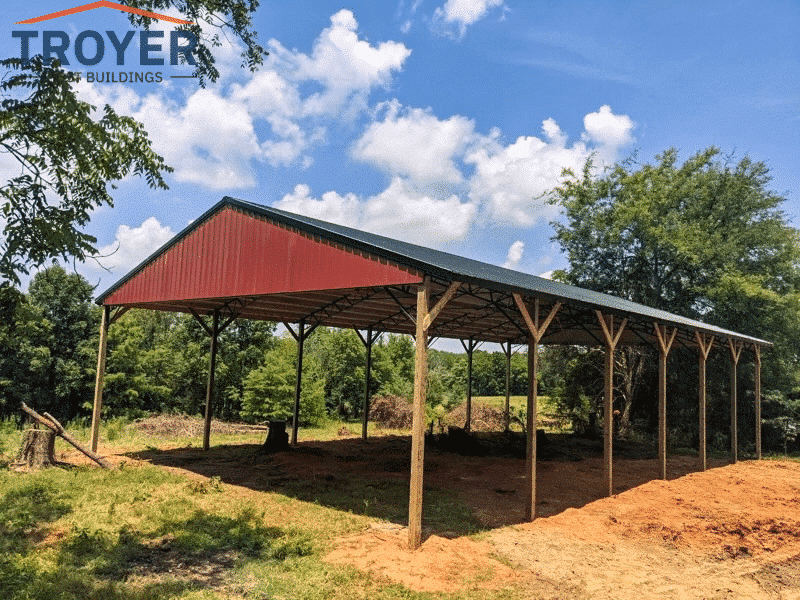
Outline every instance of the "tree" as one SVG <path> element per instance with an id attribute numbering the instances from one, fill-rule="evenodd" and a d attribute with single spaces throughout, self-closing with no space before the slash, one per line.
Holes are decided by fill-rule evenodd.
<path id="1" fill-rule="evenodd" d="M 216 68 L 212 49 L 221 45 L 219 33 L 223 29 L 232 32 L 244 45 L 242 66 L 254 70 L 263 63 L 263 57 L 269 54 L 257 42 L 257 34 L 252 29 L 252 15 L 259 6 L 259 0 L 122 0 L 122 4 L 153 12 L 175 8 L 188 20 L 192 21 L 191 25 L 181 26 L 177 29 L 191 32 L 198 41 L 192 54 L 196 64 L 195 73 L 204 87 L 206 79 L 215 82 L 219 77 L 219 72 Z M 153 19 L 132 13 L 129 18 L 132 24 L 138 27 L 148 28 Z M 201 23 L 205 23 L 207 29 L 215 33 L 207 35 Z"/>
<path id="2" fill-rule="evenodd" d="M 14 307 L 13 320 L 0 326 L 0 384 L 6 404 L 4 412 L 18 411 L 19 402 L 25 402 L 40 411 L 46 411 L 65 421 L 76 417 L 80 412 L 83 401 L 91 394 L 96 356 L 96 339 L 100 312 L 91 302 L 92 286 L 78 274 L 68 273 L 60 266 L 54 266 L 40 272 L 33 278 L 27 295 L 12 300 Z"/>
<path id="3" fill-rule="evenodd" d="M 580 176 L 567 170 L 565 182 L 553 191 L 551 201 L 564 209 L 564 222 L 554 223 L 555 239 L 568 257 L 570 268 L 556 275 L 572 284 L 626 298 L 630 300 L 773 341 L 776 347 L 765 364 L 765 388 L 788 390 L 800 384 L 796 341 L 800 328 L 800 268 L 800 238 L 781 209 L 785 199 L 769 189 L 769 167 L 746 157 L 736 162 L 712 146 L 679 164 L 677 150 L 671 149 L 656 157 L 656 163 L 639 165 L 632 158 L 595 177 L 592 162 L 588 160 Z M 644 354 L 626 348 L 618 384 L 625 393 L 622 418 L 628 418 L 640 378 L 634 374 L 645 372 Z"/>
<path id="4" fill-rule="evenodd" d="M 18 59 L 6 59 L 2 65 L 13 70 L 7 73 L 0 86 L 3 97 L 0 107 L 0 150 L 18 162 L 20 173 L 0 187 L 4 222 L 4 238 L 0 247 L 0 281 L 6 286 L 19 284 L 19 274 L 28 274 L 28 265 L 41 265 L 53 257 L 82 260 L 95 254 L 96 239 L 82 230 L 89 220 L 90 212 L 103 205 L 114 206 L 107 183 L 122 179 L 131 173 L 144 176 L 151 187 L 167 189 L 161 173 L 172 171 L 151 148 L 149 139 L 142 125 L 129 117 L 120 116 L 107 105 L 99 119 L 94 118 L 94 107 L 78 99 L 71 87 L 74 77 L 59 67 L 56 61 L 48 65 L 39 57 L 33 57 L 26 66 Z"/>
<path id="5" fill-rule="evenodd" d="M 275 346 L 264 354 L 262 365 L 250 372 L 245 379 L 243 397 L 243 416 L 250 419 L 283 420 L 290 418 L 293 412 L 296 376 L 296 345 L 293 340 L 285 338 L 278 341 Z M 303 384 L 300 403 L 300 423 L 316 425 L 325 419 L 325 403 L 323 393 L 324 380 L 312 376 L 311 368 L 304 364 L 303 373 Z"/>
<path id="6" fill-rule="evenodd" d="M 96 254 L 96 239 L 84 231 L 93 210 L 104 205 L 114 205 L 109 186 L 131 174 L 143 176 L 151 188 L 168 188 L 162 175 L 173 171 L 153 149 L 143 125 L 129 117 L 119 115 L 107 104 L 98 116 L 96 108 L 78 99 L 72 87 L 74 76 L 60 67 L 57 60 L 46 64 L 40 55 L 24 63 L 21 58 L 10 58 L 0 62 L 6 70 L 0 83 L 0 150 L 17 162 L 20 173 L 0 187 L 5 237 L 0 246 L 0 287 L 16 286 L 31 265 L 38 266 L 55 257 L 82 261 Z M 194 33 L 198 41 L 192 54 L 201 85 L 219 78 L 211 49 L 220 44 L 218 32 L 228 30 L 244 43 L 243 61 L 251 70 L 257 68 L 266 53 L 256 42 L 256 34 L 251 28 L 251 16 L 259 4 L 255 0 L 129 0 L 124 4 L 148 10 L 177 9 L 195 23 L 183 28 Z M 132 14 L 130 18 L 134 26 L 148 27 L 151 19 Z M 211 36 L 204 35 L 200 22 L 213 26 Z"/>

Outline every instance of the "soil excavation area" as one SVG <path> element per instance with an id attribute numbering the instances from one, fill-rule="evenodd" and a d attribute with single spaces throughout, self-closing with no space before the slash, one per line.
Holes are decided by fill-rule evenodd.
<path id="1" fill-rule="evenodd" d="M 697 472 L 697 458 L 680 456 L 669 457 L 669 481 L 657 481 L 658 466 L 649 449 L 626 443 L 615 444 L 615 496 L 603 498 L 601 443 L 567 438 L 551 440 L 538 467 L 538 519 L 532 523 L 523 523 L 524 458 L 517 458 L 513 449 L 504 456 L 485 448 L 465 456 L 430 444 L 426 449 L 424 545 L 414 553 L 405 548 L 410 439 L 403 436 L 383 436 L 364 441 L 350 436 L 327 442 L 305 442 L 289 450 L 264 455 L 255 444 L 216 447 L 207 452 L 192 448 L 140 452 L 126 456 L 197 475 L 219 477 L 223 482 L 256 491 L 271 491 L 379 518 L 363 532 L 341 539 L 325 559 L 331 563 L 350 564 L 419 591 L 474 591 L 508 588 L 522 589 L 525 598 L 705 598 L 800 599 L 800 463 L 785 461 L 748 461 L 732 464 L 713 460 L 707 472 Z"/>

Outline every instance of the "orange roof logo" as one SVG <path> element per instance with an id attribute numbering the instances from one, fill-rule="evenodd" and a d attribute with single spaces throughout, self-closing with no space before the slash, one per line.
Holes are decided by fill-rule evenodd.
<path id="1" fill-rule="evenodd" d="M 110 8 L 159 20 L 167 21 L 178 24 L 186 25 L 191 24 L 191 21 L 186 20 L 123 5 L 107 0 L 100 0 L 80 6 L 17 22 L 16 24 L 32 24 L 95 9 L 96 8 Z"/>

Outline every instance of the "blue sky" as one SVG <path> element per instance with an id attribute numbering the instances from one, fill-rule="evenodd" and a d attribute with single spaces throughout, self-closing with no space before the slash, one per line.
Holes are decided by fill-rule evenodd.
<path id="1" fill-rule="evenodd" d="M 110 273 L 91 261 L 77 269 L 103 290 L 225 195 L 279 207 L 538 275 L 566 264 L 551 239 L 555 210 L 535 198 L 558 183 L 562 167 L 580 168 L 591 152 L 607 164 L 636 152 L 643 161 L 672 146 L 685 157 L 710 145 L 767 162 L 774 178 L 772 188 L 788 199 L 785 209 L 795 227 L 800 225 L 800 3 L 793 1 L 552 2 L 504 0 L 403 0 L 394 3 L 284 2 L 262 1 L 254 20 L 260 42 L 272 52 L 256 74 L 240 68 L 237 48 L 226 40 L 216 54 L 223 77 L 203 90 L 190 78 L 150 84 L 80 84 L 80 93 L 93 104 L 107 103 L 145 123 L 156 148 L 175 169 L 168 191 L 153 191 L 135 177 L 120 184 L 114 207 L 97 209 L 88 228 L 108 257 L 100 260 Z M 13 22 L 77 6 L 81 0 L 5 1 L 5 35 L 0 36 L 3 56 L 19 55 L 19 40 L 11 38 L 12 29 L 59 29 L 74 37 L 85 29 L 127 31 L 130 27 L 123 13 L 104 8 L 31 26 L 14 26 Z M 80 71 L 118 70 L 109 46 L 103 64 Z M 123 70 L 142 70 L 132 52 Z M 162 70 L 166 76 L 187 70 L 167 65 Z M 13 166 L 0 162 L 0 176 L 13 172 Z"/>

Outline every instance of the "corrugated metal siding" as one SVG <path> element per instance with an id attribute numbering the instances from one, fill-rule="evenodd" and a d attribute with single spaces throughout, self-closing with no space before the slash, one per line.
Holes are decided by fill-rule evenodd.
<path id="1" fill-rule="evenodd" d="M 182 300 L 197 298 L 218 298 L 329 289 L 335 289 L 419 283 L 421 279 L 418 274 L 318 241 L 289 229 L 231 208 L 225 208 L 158 256 L 103 300 L 106 305 Z"/>

